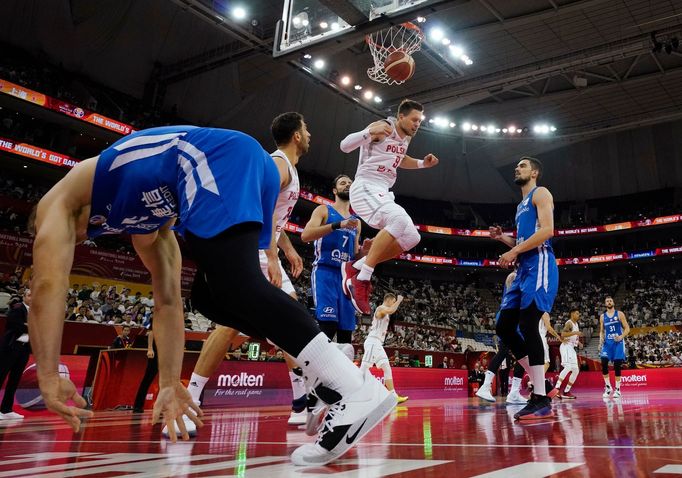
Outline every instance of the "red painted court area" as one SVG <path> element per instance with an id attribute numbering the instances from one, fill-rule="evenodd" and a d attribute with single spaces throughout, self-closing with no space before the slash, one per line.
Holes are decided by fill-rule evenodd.
<path id="1" fill-rule="evenodd" d="M 603 399 L 598 391 L 581 393 L 577 389 L 578 401 L 555 402 L 556 419 L 545 422 L 518 424 L 511 417 L 519 406 L 479 403 L 478 399 L 457 399 L 441 401 L 412 400 L 401 406 L 337 464 L 321 468 L 299 468 L 289 464 L 288 455 L 298 445 L 310 440 L 304 433 L 287 425 L 288 409 L 284 407 L 253 409 L 206 409 L 206 424 L 193 441 L 173 444 L 161 438 L 159 426 L 150 427 L 150 413 L 135 416 L 127 412 L 100 412 L 76 435 L 55 417 L 44 413 L 29 415 L 21 422 L 0 421 L 0 477 L 228 477 L 397 477 L 579 477 L 594 476 L 633 477 L 682 475 L 682 407 L 678 392 L 636 392 L 624 395 L 620 400 Z"/>

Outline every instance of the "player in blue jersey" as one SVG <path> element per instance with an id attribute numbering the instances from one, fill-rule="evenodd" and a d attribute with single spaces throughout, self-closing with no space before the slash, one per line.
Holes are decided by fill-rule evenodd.
<path id="1" fill-rule="evenodd" d="M 507 303 L 502 306 L 496 328 L 496 333 L 511 350 L 515 357 L 528 373 L 533 383 L 538 384 L 545 383 L 544 348 L 539 326 L 543 314 L 551 311 L 558 287 L 558 269 L 550 241 L 554 233 L 553 198 L 548 188 L 536 186 L 542 172 L 542 164 L 538 159 L 522 156 L 515 169 L 515 184 L 521 187 L 523 198 L 517 207 L 516 218 L 516 239 L 503 233 L 500 227 L 490 227 L 490 237 L 506 244 L 511 249 L 500 256 L 499 263 L 503 267 L 517 266 L 517 276 L 506 293 Z M 543 387 L 535 387 L 526 406 L 514 415 L 515 419 L 524 420 L 545 418 L 554 416 L 551 406 L 551 401 Z M 517 328 L 521 329 L 521 334 L 517 334 Z"/>
<path id="2" fill-rule="evenodd" d="M 332 205 L 321 205 L 315 208 L 301 235 L 301 239 L 305 242 L 314 241 L 315 258 L 311 278 L 316 310 L 316 316 L 322 330 L 332 341 L 336 335 L 337 343 L 351 343 L 352 334 L 356 326 L 355 309 L 350 299 L 344 295 L 341 284 L 341 268 L 343 263 L 361 257 L 359 242 L 361 230 L 361 222 L 350 214 L 349 192 L 353 181 L 346 175 L 338 175 L 333 182 L 333 192 L 335 200 Z M 367 250 L 372 241 L 368 239 L 364 245 Z"/>
<path id="3" fill-rule="evenodd" d="M 274 161 L 252 137 L 236 131 L 188 126 L 176 126 L 143 130 L 124 137 L 95 157 L 79 163 L 40 200 L 33 223 L 35 233 L 31 315 L 29 319 L 29 331 L 38 369 L 39 386 L 47 407 L 60 415 L 77 431 L 80 427 L 80 417 L 92 416 L 72 382 L 57 373 L 63 324 L 63 308 L 76 242 L 105 233 L 130 233 L 135 250 L 151 274 L 155 303 L 155 338 L 159 353 L 159 392 L 153 414 L 154 423 L 163 419 L 174 442 L 176 423 L 185 439 L 190 439 L 183 421 L 183 414 L 201 426 L 201 412 L 180 380 L 184 343 L 184 329 L 180 286 L 181 254 L 173 229 L 182 233 L 198 267 L 203 273 L 195 280 L 204 285 L 203 305 L 197 308 L 218 323 L 271 340 L 296 359 L 318 396 L 330 406 L 325 425 L 314 444 L 305 444 L 293 451 L 292 460 L 297 465 L 323 465 L 341 456 L 390 412 L 397 402 L 370 374 L 364 374 L 335 346 L 331 344 L 304 307 L 269 282 L 260 269 L 258 248 L 274 251 L 273 210 L 282 182 Z M 76 406 L 66 405 L 72 399 Z"/>
<path id="4" fill-rule="evenodd" d="M 609 361 L 613 362 L 615 374 L 615 391 L 613 391 L 613 398 L 620 398 L 621 394 L 620 388 L 621 378 L 621 371 L 622 365 L 625 360 L 625 351 L 624 338 L 630 333 L 630 328 L 624 313 L 615 309 L 614 299 L 608 295 L 605 300 L 606 311 L 601 315 L 599 320 L 600 340 L 600 355 L 605 386 L 603 397 L 606 398 L 611 397 L 612 389 L 609 376 L 609 371 L 608 367 Z"/>

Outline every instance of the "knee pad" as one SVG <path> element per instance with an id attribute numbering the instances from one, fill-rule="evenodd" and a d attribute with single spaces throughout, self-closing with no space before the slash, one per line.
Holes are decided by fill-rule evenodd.
<path id="1" fill-rule="evenodd" d="M 544 365 L 545 361 L 545 354 L 543 341 L 539 331 L 539 325 L 543 312 L 537 309 L 534 303 L 530 307 L 521 310 L 519 315 L 520 319 L 519 322 L 520 328 L 524 338 L 528 354 L 530 365 Z"/>
<path id="2" fill-rule="evenodd" d="M 392 370 L 388 361 L 383 360 L 376 364 L 378 368 L 380 368 L 383 372 L 384 380 L 392 380 Z"/>
<path id="3" fill-rule="evenodd" d="M 620 377 L 621 376 L 621 372 L 623 360 L 617 359 L 619 360 L 614 360 L 614 365 L 615 375 L 616 377 Z"/>
<path id="4" fill-rule="evenodd" d="M 608 368 L 608 364 L 609 360 L 606 358 L 602 358 L 601 361 L 602 367 L 602 371 L 603 375 L 608 375 L 609 371 Z"/>
<path id="5" fill-rule="evenodd" d="M 413 222 L 404 210 L 400 210 L 391 213 L 387 219 L 387 224 L 385 230 L 393 236 L 404 251 L 408 251 L 417 245 L 420 241 L 421 237 Z"/>

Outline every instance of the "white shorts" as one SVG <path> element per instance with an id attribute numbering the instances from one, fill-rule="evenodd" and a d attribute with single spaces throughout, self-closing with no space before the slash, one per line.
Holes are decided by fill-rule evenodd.
<path id="1" fill-rule="evenodd" d="M 375 185 L 365 181 L 354 181 L 350 189 L 350 203 L 354 213 L 374 229 L 382 229 L 386 226 L 388 218 L 403 214 L 409 217 L 406 211 L 402 207 L 395 203 L 395 198 L 393 193 L 387 190 L 385 186 Z"/>
<path id="2" fill-rule="evenodd" d="M 544 362 L 546 363 L 550 363 L 550 356 L 548 343 L 547 338 L 546 336 L 542 336 L 543 347 L 544 351 Z"/>
<path id="3" fill-rule="evenodd" d="M 373 365 L 379 366 L 382 362 L 389 362 L 388 358 L 381 342 L 379 339 L 372 337 L 367 337 L 364 343 L 364 354 L 362 360 L 363 365 L 370 367 Z"/>
<path id="4" fill-rule="evenodd" d="M 562 367 L 569 367 L 578 366 L 578 361 L 576 352 L 574 346 L 569 344 L 563 343 L 560 345 L 561 363 Z"/>
<path id="5" fill-rule="evenodd" d="M 280 260 L 278 260 L 279 265 L 282 277 L 282 284 L 280 289 L 289 295 L 296 292 L 291 281 L 283 267 Z M 269 281 L 268 270 L 268 263 L 267 256 L 264 250 L 259 250 L 259 254 L 260 266 L 263 273 Z"/>

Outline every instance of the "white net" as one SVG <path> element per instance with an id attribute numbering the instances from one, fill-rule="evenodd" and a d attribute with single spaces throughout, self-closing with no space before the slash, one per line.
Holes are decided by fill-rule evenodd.
<path id="1" fill-rule="evenodd" d="M 403 24 L 392 26 L 386 29 L 375 32 L 366 36 L 366 43 L 368 44 L 375 66 L 368 69 L 367 72 L 369 78 L 377 82 L 392 85 L 401 84 L 407 80 L 398 81 L 388 76 L 384 68 L 385 61 L 390 54 L 398 51 L 402 51 L 410 55 L 420 50 L 423 37 L 423 32 L 417 26 L 412 23 L 403 23 Z"/>

